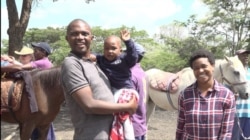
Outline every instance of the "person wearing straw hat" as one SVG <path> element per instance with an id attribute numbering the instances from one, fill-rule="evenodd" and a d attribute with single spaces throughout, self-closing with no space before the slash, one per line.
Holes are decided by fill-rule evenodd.
<path id="1" fill-rule="evenodd" d="M 9 56 L 4 54 L 2 55 L 1 56 L 1 67 L 7 66 L 15 64 L 16 65 L 22 65 L 20 62 L 16 61 L 14 57 L 13 56 Z"/>
<path id="2" fill-rule="evenodd" d="M 31 43 L 31 45 L 34 49 L 34 56 L 35 60 L 23 65 L 11 65 L 3 67 L 1 67 L 1 71 L 6 72 L 16 72 L 22 70 L 42 69 L 46 69 L 52 67 L 53 65 L 51 61 L 49 60 L 48 55 L 51 54 L 51 49 L 48 43 L 44 42 L 39 42 L 37 43 Z"/>
<path id="3" fill-rule="evenodd" d="M 33 53 L 34 53 L 33 49 L 25 46 L 19 51 L 15 51 L 14 50 L 15 54 L 19 55 L 19 63 L 17 60 L 16 61 L 14 57 L 6 55 L 1 55 L 1 67 L 9 66 L 15 64 L 13 65 L 17 65 L 21 66 L 29 63 L 34 60 L 34 58 Z M 2 71 L 2 68 L 1 69 Z"/>
<path id="4" fill-rule="evenodd" d="M 15 54 L 19 55 L 19 59 L 20 63 L 22 63 L 24 65 L 29 63 L 34 60 L 34 54 L 33 56 L 34 50 L 33 49 L 26 46 L 25 46 L 19 51 L 14 51 Z"/>
<path id="5" fill-rule="evenodd" d="M 16 54 L 20 55 L 20 60 L 23 65 L 17 65 L 15 64 L 1 67 L 1 71 L 4 72 L 15 72 L 23 70 L 42 69 L 47 69 L 52 67 L 53 65 L 51 61 L 49 60 L 48 55 L 51 54 L 51 49 L 48 43 L 44 42 L 39 42 L 37 43 L 31 43 L 31 45 L 34 49 L 34 50 L 30 48 L 26 47 L 24 47 L 18 52 L 19 51 L 15 51 Z M 53 123 L 51 123 L 47 137 L 48 140 L 55 140 L 55 134 L 54 130 Z M 37 128 L 32 132 L 31 139 L 31 140 L 35 140 L 38 139 L 39 135 L 38 133 L 38 129 Z M 28 62 L 28 58 L 24 58 L 24 57 L 28 57 L 29 54 L 30 56 L 34 55 L 34 60 Z M 31 60 L 30 58 L 29 60 Z"/>

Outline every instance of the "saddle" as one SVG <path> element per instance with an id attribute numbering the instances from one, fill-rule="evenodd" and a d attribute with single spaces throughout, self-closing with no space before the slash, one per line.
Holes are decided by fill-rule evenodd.
<path id="1" fill-rule="evenodd" d="M 24 84 L 23 80 L 9 79 L 2 79 L 1 77 L 1 113 L 4 112 L 16 111 L 20 108 L 21 99 L 22 95 L 22 91 L 23 91 Z"/>

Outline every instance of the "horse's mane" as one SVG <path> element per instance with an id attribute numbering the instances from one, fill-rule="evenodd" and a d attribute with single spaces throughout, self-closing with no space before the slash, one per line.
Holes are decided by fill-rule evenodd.
<path id="1" fill-rule="evenodd" d="M 41 84 L 45 86 L 44 88 L 50 88 L 54 86 L 54 85 L 58 83 L 60 84 L 60 77 L 61 67 L 59 66 L 55 67 L 54 67 L 47 69 L 44 70 L 38 69 L 31 71 L 32 79 L 34 81 L 35 81 L 39 80 Z"/>

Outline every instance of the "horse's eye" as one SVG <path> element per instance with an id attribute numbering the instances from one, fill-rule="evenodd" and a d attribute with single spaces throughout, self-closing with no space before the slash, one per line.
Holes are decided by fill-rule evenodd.
<path id="1" fill-rule="evenodd" d="M 237 76 L 241 75 L 240 74 L 240 72 L 238 71 L 234 71 L 234 74 Z"/>

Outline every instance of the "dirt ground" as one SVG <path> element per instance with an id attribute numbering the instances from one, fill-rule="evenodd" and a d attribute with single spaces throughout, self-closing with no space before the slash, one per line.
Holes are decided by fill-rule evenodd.
<path id="1" fill-rule="evenodd" d="M 160 109 L 157 108 L 153 115 L 152 115 L 148 125 L 148 129 L 147 138 L 149 140 L 174 140 L 175 136 L 177 113 L 177 111 L 164 111 Z M 55 131 L 57 140 L 71 140 L 73 135 L 73 131 L 69 116 L 67 112 L 67 107 L 61 107 L 61 110 L 54 122 Z M 18 140 L 19 138 L 19 133 L 17 129 L 16 131 L 17 125 L 9 124 L 10 123 L 1 122 L 1 140 Z"/>

